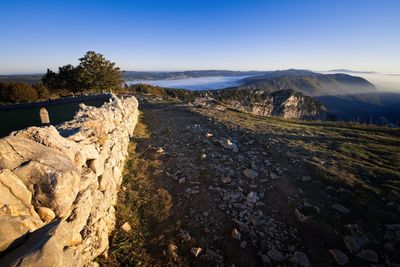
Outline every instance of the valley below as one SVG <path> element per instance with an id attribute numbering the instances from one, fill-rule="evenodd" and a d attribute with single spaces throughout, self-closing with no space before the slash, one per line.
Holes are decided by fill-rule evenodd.
<path id="1" fill-rule="evenodd" d="M 149 84 L 153 86 L 157 86 L 165 88 L 183 89 L 194 90 L 213 90 L 220 89 L 237 86 L 242 84 L 242 80 L 252 76 L 244 75 L 238 75 L 236 76 L 219 76 L 197 77 L 181 78 L 175 79 L 153 80 L 127 80 L 126 83 L 127 85 L 142 84 Z"/>

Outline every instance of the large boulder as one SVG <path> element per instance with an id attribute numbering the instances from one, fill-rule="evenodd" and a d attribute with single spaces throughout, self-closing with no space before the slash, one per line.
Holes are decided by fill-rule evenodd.
<path id="1" fill-rule="evenodd" d="M 25 138 L 16 136 L 10 136 L 0 140 L 0 145 L 2 149 L 0 153 L 0 166 L 3 168 L 12 169 L 14 174 L 23 182 L 34 197 L 33 205 L 37 208 L 42 206 L 47 207 L 53 210 L 57 216 L 61 217 L 67 215 L 70 207 L 76 197 L 80 180 L 80 175 L 71 159 L 58 150 L 50 148 Z"/>
<path id="2" fill-rule="evenodd" d="M 44 146 L 58 150 L 63 153 L 67 156 L 74 162 L 76 167 L 79 169 L 85 164 L 86 158 L 81 147 L 77 143 L 64 138 L 60 135 L 57 129 L 53 126 L 46 127 L 30 127 L 26 129 L 21 131 L 13 132 L 12 135 L 19 137 L 23 137 L 44 145 Z"/>

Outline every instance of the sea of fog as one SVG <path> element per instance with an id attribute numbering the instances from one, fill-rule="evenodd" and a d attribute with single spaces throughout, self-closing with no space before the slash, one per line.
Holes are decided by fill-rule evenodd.
<path id="1" fill-rule="evenodd" d="M 394 92 L 399 93 L 400 91 L 400 73 L 376 73 L 370 72 L 372 73 L 354 72 L 347 72 L 343 71 L 342 73 L 346 73 L 353 76 L 358 76 L 363 78 L 374 84 L 379 91 L 386 92 Z M 339 73 L 337 72 L 322 72 L 325 73 Z"/>
<path id="2" fill-rule="evenodd" d="M 376 73 L 372 73 L 370 74 L 354 74 L 352 75 L 360 76 L 366 79 L 372 83 L 376 86 L 378 90 L 383 91 L 388 91 L 400 93 L 400 74 L 390 74 Z"/>
<path id="3" fill-rule="evenodd" d="M 215 76 L 191 78 L 175 79 L 149 80 L 129 80 L 125 82 L 129 85 L 141 83 L 168 88 L 195 90 L 210 90 L 221 89 L 229 87 L 237 86 L 242 84 L 242 79 L 252 76 L 253 75 L 240 75 L 238 76 Z M 363 77 L 375 85 L 379 91 L 400 92 L 400 74 L 367 73 L 349 72 L 350 75 Z M 324 73 L 338 73 L 336 72 L 321 72 Z"/>
<path id="4" fill-rule="evenodd" d="M 240 85 L 242 83 L 242 79 L 249 77 L 249 75 L 241 75 L 237 76 L 221 76 L 199 77 L 193 78 L 175 79 L 153 80 L 130 80 L 125 83 L 129 85 L 134 84 L 140 84 L 138 83 L 147 84 L 168 88 L 182 89 L 195 90 L 213 90 L 236 86 Z"/>

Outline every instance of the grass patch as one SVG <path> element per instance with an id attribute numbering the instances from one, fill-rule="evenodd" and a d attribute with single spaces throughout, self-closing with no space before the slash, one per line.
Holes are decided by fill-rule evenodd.
<path id="1" fill-rule="evenodd" d="M 325 208 L 318 214 L 313 213 L 313 215 L 337 228 L 342 224 L 357 222 L 371 228 L 371 233 L 379 235 L 376 229 L 383 223 L 399 223 L 398 212 L 400 205 L 400 129 L 391 129 L 383 127 L 341 122 L 327 122 L 288 120 L 276 117 L 265 117 L 229 111 L 222 113 L 215 111 L 208 111 L 222 123 L 239 126 L 273 141 L 275 145 L 279 147 L 278 155 L 274 155 L 274 161 L 283 162 L 279 158 L 283 155 L 280 151 L 289 151 L 297 156 L 306 158 L 306 162 L 293 171 L 291 177 L 298 177 L 302 171 L 313 173 L 312 177 L 316 179 L 317 183 L 298 183 L 310 199 L 318 199 Z M 339 220 L 329 205 L 336 203 L 341 204 L 351 209 L 351 215 L 343 217 L 343 221 Z M 334 189 L 325 191 L 329 185 Z M 325 197 L 329 194 L 330 198 Z"/>
<path id="2" fill-rule="evenodd" d="M 138 151 L 138 143 L 150 137 L 147 127 L 143 122 L 143 116 L 141 115 L 140 120 L 135 130 L 135 136 L 128 147 L 129 155 L 124 167 L 122 188 L 118 195 L 118 201 L 116 207 L 116 215 L 117 221 L 116 228 L 110 236 L 110 246 L 107 258 L 102 257 L 97 260 L 103 266 L 151 266 L 160 265 L 160 260 L 153 257 L 148 245 L 155 234 L 160 223 L 168 217 L 172 205 L 172 201 L 171 197 L 167 191 L 161 188 L 157 188 L 152 182 L 150 169 L 158 169 L 158 161 L 154 161 L 143 158 L 143 154 Z M 126 222 L 130 223 L 132 230 L 128 233 L 122 230 L 120 226 Z"/>

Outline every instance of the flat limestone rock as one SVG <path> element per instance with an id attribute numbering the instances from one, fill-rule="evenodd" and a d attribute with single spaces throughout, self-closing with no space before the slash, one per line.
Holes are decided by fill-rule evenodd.
<path id="1" fill-rule="evenodd" d="M 38 267 L 63 266 L 67 267 L 71 266 L 82 266 L 78 262 L 74 262 L 74 257 L 69 257 L 67 253 L 64 253 L 64 246 L 55 233 L 61 222 L 62 221 L 57 220 L 33 232 L 24 237 L 25 241 L 24 243 L 2 256 L 0 259 L 3 266 L 21 266 Z"/>
<path id="2" fill-rule="evenodd" d="M 0 206 L 3 207 L 3 212 L 6 207 L 7 214 L 13 216 L 32 216 L 38 218 L 33 206 L 31 204 L 32 197 L 32 193 L 28 189 L 24 183 L 11 171 L 7 169 L 2 169 L 4 170 L 0 170 Z M 0 214 L 4 214 L 2 211 Z"/>
<path id="3" fill-rule="evenodd" d="M 4 157 L 0 157 L 0 167 L 13 169 L 13 173 L 21 179 L 30 192 L 35 192 L 35 200 L 32 204 L 37 207 L 44 206 L 51 208 L 57 216 L 62 216 L 66 214 L 76 196 L 78 187 L 80 180 L 80 176 L 74 164 L 69 157 L 59 151 L 42 145 L 22 137 L 11 136 L 0 139 L 0 143 L 4 148 L 3 153 L 8 155 L 17 154 L 21 159 L 14 162 L 10 162 Z M 17 158 L 15 155 L 11 158 Z"/>
<path id="4" fill-rule="evenodd" d="M 82 150 L 79 145 L 74 142 L 62 137 L 54 126 L 49 126 L 47 127 L 30 127 L 24 130 L 12 133 L 12 135 L 19 137 L 23 137 L 44 145 L 47 147 L 56 149 L 68 156 L 75 164 L 77 167 L 81 167 L 85 163 L 86 159 Z"/>
<path id="5" fill-rule="evenodd" d="M 0 251 L 2 251 L 11 245 L 14 240 L 20 237 L 24 234 L 39 227 L 43 224 L 31 203 L 32 194 L 26 187 L 24 183 L 8 169 L 4 169 L 0 171 L 0 246 Z"/>

